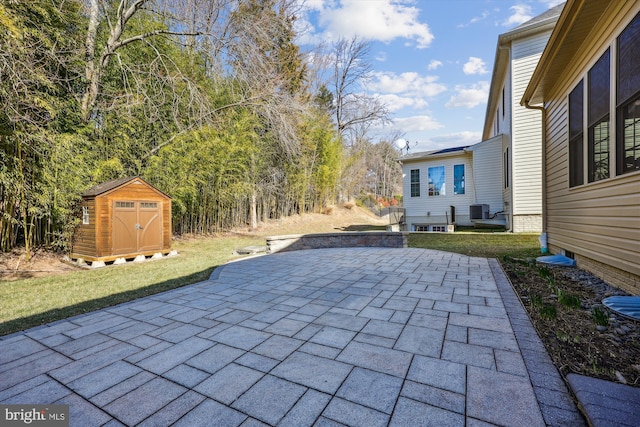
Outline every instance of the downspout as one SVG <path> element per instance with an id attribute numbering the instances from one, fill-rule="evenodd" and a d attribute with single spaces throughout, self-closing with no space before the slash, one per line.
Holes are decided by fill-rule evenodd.
<path id="1" fill-rule="evenodd" d="M 547 191 L 546 184 L 547 180 L 546 169 L 546 110 L 544 106 L 533 106 L 529 104 L 529 99 L 523 101 L 523 105 L 528 109 L 537 110 L 541 111 L 542 127 L 542 149 L 541 153 L 542 159 L 541 158 L 542 166 L 542 190 L 541 194 L 542 200 L 542 232 L 547 233 L 547 216 L 546 212 L 547 200 Z"/>

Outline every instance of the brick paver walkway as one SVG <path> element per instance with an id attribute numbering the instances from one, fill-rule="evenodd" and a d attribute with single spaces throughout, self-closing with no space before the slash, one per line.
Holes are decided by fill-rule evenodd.
<path id="1" fill-rule="evenodd" d="M 511 426 L 584 425 L 558 374 L 547 356 L 496 261 L 422 249 L 347 248 L 286 252 L 234 262 L 217 269 L 210 280 L 0 338 L 0 403 L 69 403 L 72 426 L 115 425 L 253 425 L 468 426 L 506 425 Z"/>

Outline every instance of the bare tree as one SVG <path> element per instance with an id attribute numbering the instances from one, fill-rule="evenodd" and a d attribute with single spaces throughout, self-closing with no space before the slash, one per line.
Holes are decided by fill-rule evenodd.
<path id="1" fill-rule="evenodd" d="M 389 122 L 389 113 L 385 105 L 375 96 L 366 93 L 365 88 L 372 70 L 367 58 L 370 52 L 370 43 L 355 37 L 349 40 L 341 38 L 333 47 L 333 72 L 331 84 L 333 88 L 335 107 L 334 115 L 339 133 L 344 138 L 351 140 L 351 144 L 361 137 L 363 129 L 367 129 L 374 125 L 383 125 Z"/>
<path id="2" fill-rule="evenodd" d="M 100 90 L 107 69 L 115 59 L 130 85 L 126 93 L 112 99 L 102 99 L 101 111 L 113 105 L 145 102 L 150 115 L 164 103 L 187 99 L 190 113 L 187 117 L 177 115 L 171 124 L 178 129 L 166 140 L 157 142 L 144 157 L 152 156 L 162 147 L 172 143 L 177 136 L 198 126 L 215 122 L 216 116 L 221 110 L 242 106 L 251 109 L 262 118 L 289 156 L 297 152 L 296 119 L 305 109 L 307 104 L 300 91 L 289 90 L 292 70 L 281 67 L 284 62 L 276 50 L 294 37 L 290 33 L 292 20 L 299 4 L 293 0 L 272 0 L 268 1 L 240 0 L 87 0 L 87 15 L 89 19 L 86 41 L 85 89 L 80 102 L 84 121 L 89 121 L 96 110 L 98 99 L 107 95 Z M 153 49 L 154 40 L 168 40 L 192 48 L 202 58 L 206 58 L 207 78 L 224 85 L 230 96 L 227 104 L 211 103 L 209 98 L 200 92 L 200 88 L 159 50 L 151 64 L 131 64 L 120 60 L 119 51 L 136 43 L 143 43 Z M 160 18 L 167 26 L 138 33 L 133 23 L 136 17 L 143 14 Z M 102 26 L 106 29 L 108 37 L 100 48 L 96 40 Z M 135 84 L 154 80 L 158 83 L 153 85 Z M 181 110 L 173 109 L 176 114 Z M 295 57 L 295 51 L 289 55 Z M 172 99 L 167 100 L 168 93 Z"/>
<path id="3" fill-rule="evenodd" d="M 85 47 L 85 73 L 86 85 L 82 94 L 81 105 L 82 116 L 85 121 L 89 120 L 96 106 L 96 102 L 100 94 L 100 89 L 107 68 L 119 50 L 133 43 L 142 42 L 160 36 L 174 36 L 192 38 L 203 35 L 212 28 L 211 19 L 217 16 L 212 12 L 221 8 L 227 1 L 219 2 L 215 1 L 207 2 L 211 7 L 208 14 L 203 16 L 208 25 L 203 25 L 199 22 L 187 21 L 188 16 L 194 17 L 196 10 L 200 11 L 201 1 L 184 2 L 144 0 L 121 0 L 117 1 L 101 0 L 88 0 L 87 9 L 88 23 Z M 160 28 L 138 33 L 130 31 L 132 19 L 142 11 L 146 11 L 151 16 L 158 16 L 172 22 L 170 28 Z M 102 47 L 98 47 L 97 38 L 100 24 L 106 25 L 108 36 L 106 41 Z"/>

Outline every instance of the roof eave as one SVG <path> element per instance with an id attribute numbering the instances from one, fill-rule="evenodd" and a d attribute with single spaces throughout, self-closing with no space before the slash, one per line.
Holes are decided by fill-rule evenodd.
<path id="1" fill-rule="evenodd" d="M 567 23 L 572 23 L 577 14 L 576 4 L 580 3 L 584 0 L 569 0 L 565 6 L 557 22 L 556 27 L 552 33 L 550 38 L 533 73 L 521 100 L 520 104 L 525 106 L 542 104 L 544 99 L 542 82 L 543 78 L 548 77 L 548 70 L 552 61 L 557 54 L 568 32 L 568 28 Z"/>
<path id="2" fill-rule="evenodd" d="M 524 106 L 543 105 L 548 91 L 552 90 L 564 73 L 561 66 L 556 72 L 552 72 L 555 62 L 563 58 L 566 62 L 575 54 L 574 50 L 568 49 L 566 45 L 567 38 L 570 34 L 574 35 L 576 22 L 580 22 L 585 29 L 584 15 L 580 16 L 584 9 L 596 9 L 601 14 L 612 2 L 603 0 L 591 3 L 584 0 L 568 0 L 559 18 L 555 29 L 552 33 L 548 43 L 521 99 L 520 104 Z M 586 16 L 590 16 L 593 22 L 589 21 L 587 28 L 594 28 L 600 15 L 587 13 Z M 580 34 L 581 38 L 586 38 L 589 30 L 583 30 Z"/>
<path id="3" fill-rule="evenodd" d="M 419 162 L 422 161 L 434 159 L 438 159 L 446 157 L 456 157 L 462 155 L 470 155 L 469 151 L 467 149 L 470 147 L 466 147 L 463 149 L 458 151 L 446 153 L 434 154 L 430 154 L 426 153 L 422 156 L 410 157 L 401 157 L 397 160 L 403 163 Z"/>
<path id="4" fill-rule="evenodd" d="M 507 69 L 510 47 L 503 45 L 499 38 L 498 44 L 497 44 L 489 94 L 485 115 L 485 120 L 483 128 L 482 139 L 486 139 L 490 135 L 493 122 L 491 119 L 493 112 L 496 109 L 500 95 L 502 83 Z"/>
<path id="5" fill-rule="evenodd" d="M 139 180 L 161 195 L 171 200 L 171 197 L 162 191 L 158 189 L 139 176 L 129 176 L 131 177 L 126 177 L 112 180 L 105 183 L 98 184 L 97 186 L 92 187 L 80 195 L 84 198 L 93 198 L 105 195 L 111 193 L 120 189 L 134 181 Z M 115 183 L 112 185 L 104 185 L 111 182 Z M 104 188 L 96 188 L 96 187 L 104 186 Z"/>
<path id="6" fill-rule="evenodd" d="M 502 84 L 508 68 L 510 53 L 511 42 L 514 40 L 538 34 L 542 32 L 553 30 L 558 20 L 558 16 L 554 16 L 527 27 L 518 28 L 503 34 L 499 35 L 497 45 L 492 76 L 483 129 L 482 140 L 487 139 L 491 133 L 493 122 L 490 118 L 496 109 L 501 96 Z"/>

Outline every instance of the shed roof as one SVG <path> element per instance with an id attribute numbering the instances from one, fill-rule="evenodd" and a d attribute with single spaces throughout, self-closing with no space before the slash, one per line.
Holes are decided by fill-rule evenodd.
<path id="1" fill-rule="evenodd" d="M 82 193 L 82 197 L 94 197 L 106 193 L 110 191 L 118 188 L 135 180 L 138 180 L 142 182 L 152 188 L 165 197 L 170 198 L 170 197 L 147 182 L 139 176 L 130 176 L 128 177 L 119 178 L 101 183 L 94 186 Z"/>

